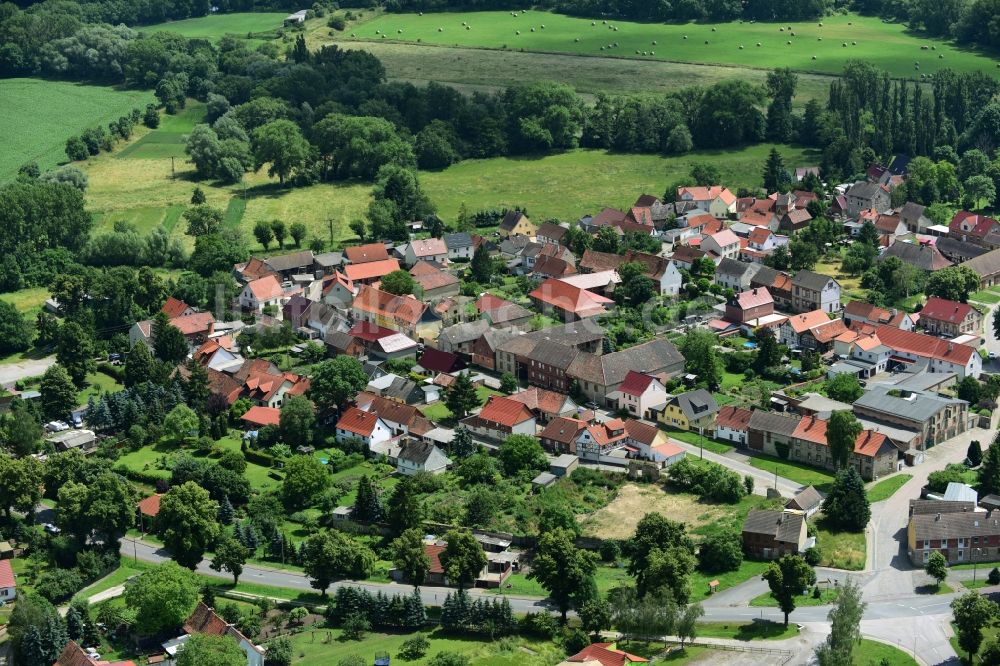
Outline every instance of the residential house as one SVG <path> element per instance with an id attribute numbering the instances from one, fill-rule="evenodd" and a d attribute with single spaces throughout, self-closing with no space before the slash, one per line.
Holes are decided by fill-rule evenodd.
<path id="1" fill-rule="evenodd" d="M 460 282 L 457 277 L 421 259 L 409 272 L 419 286 L 419 295 L 422 300 L 433 302 L 449 297 L 458 296 L 460 289 Z"/>
<path id="2" fill-rule="evenodd" d="M 415 339 L 424 341 L 435 340 L 442 326 L 441 319 L 426 302 L 419 300 L 412 296 L 398 296 L 367 285 L 362 285 L 352 304 L 352 315 L 356 321 L 368 321 L 404 334 Z"/>
<path id="3" fill-rule="evenodd" d="M 247 262 L 234 264 L 233 271 L 234 277 L 242 284 L 270 275 L 277 276 L 275 271 L 263 260 L 257 257 L 252 256 Z"/>
<path id="4" fill-rule="evenodd" d="M 801 230 L 808 226 L 812 219 L 812 215 L 805 209 L 801 208 L 791 208 L 781 215 L 778 228 L 788 234 L 792 234 Z"/>
<path id="5" fill-rule="evenodd" d="M 934 223 L 930 218 L 925 215 L 926 207 L 912 202 L 908 202 L 896 211 L 908 231 L 915 233 L 925 233 Z"/>
<path id="6" fill-rule="evenodd" d="M 58 452 L 63 452 L 76 449 L 84 453 L 89 453 L 96 449 L 97 441 L 96 435 L 93 430 L 85 429 L 71 429 L 49 435 L 44 439 L 48 442 L 52 443 Z"/>
<path id="7" fill-rule="evenodd" d="M 536 236 L 538 228 L 523 212 L 512 210 L 506 213 L 500 223 L 498 230 L 499 234 L 503 238 L 519 235 L 530 237 Z"/>
<path id="8" fill-rule="evenodd" d="M 748 234 L 747 239 L 749 248 L 765 254 L 771 254 L 777 247 L 788 244 L 789 240 L 788 236 L 781 236 L 776 234 L 768 228 L 756 227 Z"/>
<path id="9" fill-rule="evenodd" d="M 716 416 L 716 426 L 714 435 L 715 439 L 736 444 L 742 448 L 746 446 L 749 428 L 749 422 L 752 414 L 750 410 L 731 405 L 727 405 L 720 408 Z"/>
<path id="10" fill-rule="evenodd" d="M 613 300 L 573 286 L 559 280 L 550 278 L 546 280 L 533 291 L 529 295 L 538 309 L 544 313 L 558 316 L 565 321 L 570 322 L 580 320 L 607 313 L 607 306 L 612 305 Z"/>
<path id="11" fill-rule="evenodd" d="M 611 270 L 589 273 L 581 273 L 562 278 L 560 280 L 575 287 L 582 289 L 604 296 L 611 297 L 616 286 L 622 282 L 616 270 Z"/>
<path id="12" fill-rule="evenodd" d="M 280 409 L 256 405 L 252 405 L 239 419 L 247 426 L 248 430 L 257 430 L 264 427 L 271 426 L 278 426 L 280 419 Z"/>
<path id="13" fill-rule="evenodd" d="M 539 226 L 536 235 L 536 241 L 544 244 L 565 245 L 568 232 L 568 228 L 552 222 L 545 222 Z"/>
<path id="14" fill-rule="evenodd" d="M 269 275 L 246 284 L 239 296 L 239 305 L 243 310 L 261 313 L 266 308 L 271 308 L 280 313 L 284 291 L 278 279 L 273 275 Z"/>
<path id="15" fill-rule="evenodd" d="M 580 434 L 576 442 L 576 452 L 581 459 L 599 463 L 620 464 L 626 464 L 626 454 L 624 450 L 628 436 L 624 420 L 616 418 L 608 421 L 589 424 Z"/>
<path id="16" fill-rule="evenodd" d="M 426 404 L 426 395 L 424 390 L 413 380 L 390 373 L 372 378 L 366 388 L 366 391 L 397 402 L 408 405 Z"/>
<path id="17" fill-rule="evenodd" d="M 662 408 L 668 400 L 669 396 L 662 382 L 650 375 L 630 370 L 629 369 L 619 389 L 618 406 L 619 411 L 625 411 L 638 418 L 654 418 L 653 408 Z"/>
<path id="18" fill-rule="evenodd" d="M 192 358 L 206 369 L 235 372 L 246 361 L 237 351 L 232 336 L 220 336 L 207 341 L 192 353 Z"/>
<path id="19" fill-rule="evenodd" d="M 914 243 L 897 239 L 882 253 L 878 260 L 882 261 L 890 257 L 896 257 L 901 261 L 926 272 L 933 272 L 952 265 L 933 244 L 928 242 Z"/>
<path id="20" fill-rule="evenodd" d="M 714 279 L 723 289 L 731 289 L 738 294 L 750 288 L 752 277 L 761 269 L 761 264 L 745 262 L 729 258 L 724 258 L 717 267 Z"/>
<path id="21" fill-rule="evenodd" d="M 775 201 L 769 198 L 759 199 L 750 197 L 738 200 L 737 209 L 739 223 L 769 230 L 777 230 L 780 222 L 780 217 L 775 211 Z"/>
<path id="22" fill-rule="evenodd" d="M 919 568 L 925 566 L 933 552 L 942 553 L 949 565 L 998 560 L 998 552 L 995 548 L 1000 547 L 1000 522 L 995 511 L 986 512 L 968 511 L 951 505 L 956 504 L 936 501 L 929 513 L 914 513 L 910 516 L 907 528 L 907 550 L 911 563 Z"/>
<path id="23" fill-rule="evenodd" d="M 567 394 L 532 386 L 507 396 L 508 398 L 525 404 L 535 416 L 539 424 L 545 425 L 551 420 L 558 417 L 578 415 L 581 411 L 580 406 Z"/>
<path id="24" fill-rule="evenodd" d="M 915 323 L 908 313 L 894 308 L 890 310 L 861 301 L 851 301 L 844 307 L 843 318 L 848 327 L 853 327 L 858 324 L 881 325 L 889 325 L 908 331 L 913 331 Z"/>
<path id="25" fill-rule="evenodd" d="M 265 659 L 265 652 L 264 648 L 257 646 L 235 627 L 202 602 L 199 602 L 192 614 L 183 625 L 185 635 L 173 639 L 163 644 L 166 654 L 173 659 L 183 648 L 193 634 L 204 634 L 225 637 L 235 642 L 246 655 L 247 659 L 247 666 L 263 666 Z"/>
<path id="26" fill-rule="evenodd" d="M 12 567 L 12 560 L 8 559 L 0 559 L 0 602 L 4 602 L 5 605 L 11 603 L 17 596 L 17 582 Z"/>
<path id="27" fill-rule="evenodd" d="M 441 351 L 455 353 L 470 358 L 475 344 L 490 327 L 489 322 L 485 319 L 477 319 L 470 322 L 457 324 L 442 329 L 438 335 L 437 346 Z"/>
<path id="28" fill-rule="evenodd" d="M 400 265 L 398 260 L 394 258 L 389 258 L 382 260 L 348 264 L 344 269 L 344 274 L 347 280 L 351 281 L 355 286 L 364 285 L 371 285 L 379 281 L 387 275 L 400 269 Z"/>
<path id="29" fill-rule="evenodd" d="M 493 328 L 524 328 L 529 326 L 534 314 L 526 308 L 502 298 L 489 294 L 484 294 L 473 304 L 477 311 Z"/>
<path id="30" fill-rule="evenodd" d="M 526 367 L 527 373 L 526 379 L 531 384 L 564 393 L 569 392 L 572 381 L 567 374 L 568 369 L 580 352 L 574 347 L 565 345 L 557 340 L 544 339 L 534 346 L 531 350 L 518 359 Z"/>
<path id="31" fill-rule="evenodd" d="M 185 315 L 170 319 L 170 324 L 180 330 L 191 347 L 195 348 L 203 344 L 214 331 L 215 320 L 210 312 L 198 312 L 193 314 Z M 145 320 L 134 323 L 129 330 L 129 342 L 131 348 L 138 342 L 142 342 L 149 347 L 153 346 L 152 332 L 153 324 L 152 320 Z"/>
<path id="32" fill-rule="evenodd" d="M 751 325 L 774 313 L 774 301 L 767 289 L 763 288 L 747 290 L 735 295 L 727 301 L 725 308 L 725 320 L 741 325 L 747 324 Z"/>
<path id="33" fill-rule="evenodd" d="M 345 310 L 349 308 L 357 292 L 358 288 L 345 274 L 338 270 L 328 279 L 324 279 L 322 290 L 322 301 L 327 304 L 331 305 L 340 309 Z"/>
<path id="34" fill-rule="evenodd" d="M 396 457 L 396 466 L 397 472 L 406 476 L 411 476 L 418 473 L 426 473 L 434 475 L 443 473 L 452 462 L 438 447 L 431 443 L 409 440 L 402 447 Z"/>
<path id="35" fill-rule="evenodd" d="M 551 278 L 562 278 L 576 273 L 576 268 L 571 262 L 552 256 L 543 255 L 539 257 L 532 267 L 531 273 L 532 277 L 539 280 L 543 280 Z"/>
<path id="36" fill-rule="evenodd" d="M 882 343 L 891 349 L 900 362 L 907 365 L 919 361 L 927 364 L 928 372 L 953 372 L 960 378 L 971 376 L 978 379 L 982 371 L 982 360 L 976 348 L 971 346 L 952 342 L 935 337 L 907 331 L 890 326 L 877 326 L 875 331 Z"/>
<path id="37" fill-rule="evenodd" d="M 970 243 L 991 249 L 997 249 L 995 245 L 997 234 L 1000 234 L 1000 222 L 992 218 L 967 211 L 958 211 L 953 217 L 949 224 L 949 236 L 957 240 Z"/>
<path id="38" fill-rule="evenodd" d="M 944 258 L 953 263 L 958 264 L 965 262 L 989 252 L 987 249 L 970 243 L 959 241 L 947 236 L 941 236 L 934 239 L 934 245 Z"/>
<path id="39" fill-rule="evenodd" d="M 335 427 L 335 438 L 338 443 L 342 443 L 355 439 L 361 439 L 373 452 L 394 438 L 390 427 L 374 413 L 364 411 L 356 407 L 349 407 L 342 414 Z"/>
<path id="40" fill-rule="evenodd" d="M 495 346 L 496 370 L 501 373 L 509 372 L 521 381 L 528 381 L 529 355 L 537 345 L 546 340 L 556 341 L 563 345 L 594 354 L 599 353 L 602 348 L 604 335 L 599 328 L 579 323 L 571 323 L 517 335 L 513 335 Z"/>
<path id="41" fill-rule="evenodd" d="M 472 343 L 472 363 L 481 367 L 491 370 L 498 370 L 497 361 L 497 350 L 500 345 L 519 335 L 516 330 L 508 328 L 503 329 L 489 328 L 483 334 Z"/>
<path id="42" fill-rule="evenodd" d="M 784 506 L 785 510 L 791 512 L 801 512 L 807 520 L 820 510 L 823 499 L 815 487 L 810 485 L 805 488 L 786 502 Z"/>
<path id="43" fill-rule="evenodd" d="M 723 219 L 736 212 L 736 196 L 727 188 L 720 186 L 712 186 L 710 187 L 678 187 L 676 195 L 676 201 L 693 202 L 699 209 L 709 212 L 716 218 Z"/>
<path id="44" fill-rule="evenodd" d="M 778 457 L 786 458 L 791 448 L 792 439 L 800 421 L 800 417 L 754 409 L 748 423 L 747 443 L 750 449 L 773 456 L 778 456 L 781 449 L 785 454 Z"/>
<path id="45" fill-rule="evenodd" d="M 276 408 L 281 408 L 285 396 L 302 395 L 308 390 L 310 383 L 308 378 L 291 372 L 283 372 L 268 360 L 261 358 L 246 361 L 237 371 L 232 374 L 232 378 L 241 383 L 240 397 L 246 397 L 254 404 Z"/>
<path id="46" fill-rule="evenodd" d="M 673 343 L 663 338 L 657 339 L 619 351 L 605 354 L 581 353 L 575 357 L 565 373 L 572 380 L 576 380 L 580 390 L 588 399 L 610 407 L 616 404 L 614 392 L 619 390 L 629 370 L 632 370 L 656 377 L 662 381 L 683 373 L 684 358 Z"/>
<path id="47" fill-rule="evenodd" d="M 800 270 L 792 278 L 792 285 L 793 295 L 792 304 L 794 309 L 799 312 L 805 312 L 813 310 L 820 310 L 830 313 L 841 311 L 841 285 L 834 278 L 807 270 Z"/>
<path id="48" fill-rule="evenodd" d="M 893 214 L 875 213 L 875 218 L 873 223 L 880 236 L 887 239 L 890 244 L 896 237 L 905 235 L 909 233 L 906 225 L 898 215 Z"/>
<path id="49" fill-rule="evenodd" d="M 885 434 L 865 429 L 856 438 L 854 449 L 849 458 L 848 464 L 856 469 L 864 480 L 871 481 L 899 470 L 900 451 Z M 826 434 L 828 421 L 814 416 L 802 417 L 792 437 L 792 443 L 789 455 L 789 460 L 832 470 L 836 469 L 829 447 Z"/>
<path id="50" fill-rule="evenodd" d="M 536 432 L 536 419 L 529 408 L 521 402 L 506 397 L 494 395 L 490 397 L 479 413 L 462 419 L 461 423 L 474 434 L 492 440 L 501 441 L 514 434 L 522 434 L 534 436 Z"/>
<path id="51" fill-rule="evenodd" d="M 740 250 L 740 240 L 730 229 L 725 229 L 714 234 L 709 235 L 703 238 L 701 242 L 700 249 L 705 252 L 720 258 L 736 258 Z"/>
<path id="52" fill-rule="evenodd" d="M 406 403 L 362 390 L 355 399 L 355 406 L 364 411 L 377 415 L 382 422 L 390 429 L 392 436 L 407 435 L 415 437 L 424 435 L 434 429 L 433 423 L 424 417 L 422 413 L 415 407 Z"/>
<path id="53" fill-rule="evenodd" d="M 890 191 L 888 186 L 875 182 L 859 181 L 850 187 L 846 193 L 847 208 L 846 213 L 849 217 L 858 217 L 863 210 L 870 209 L 881 211 L 889 210 L 891 206 Z"/>
<path id="54" fill-rule="evenodd" d="M 682 268 L 690 271 L 696 261 L 708 255 L 707 253 L 698 248 L 685 245 L 683 246 L 675 247 L 671 259 L 678 268 Z"/>
<path id="55" fill-rule="evenodd" d="M 540 441 L 543 447 L 549 452 L 556 455 L 563 454 L 577 455 L 576 442 L 588 426 L 588 422 L 577 418 L 559 416 L 551 419 L 545 427 L 538 435 Z"/>
<path id="56" fill-rule="evenodd" d="M 446 263 L 449 255 L 448 247 L 443 239 L 434 238 L 412 240 L 407 246 L 405 251 L 404 260 L 405 264 L 412 267 L 418 262 L 423 261 L 434 262 L 438 264 L 442 264 Z"/>
<path id="57" fill-rule="evenodd" d="M 993 250 L 972 259 L 968 260 L 958 265 L 969 268 L 975 272 L 980 278 L 980 288 L 985 289 L 1000 284 L 1000 250 Z"/>
<path id="58" fill-rule="evenodd" d="M 314 262 L 313 266 L 315 273 L 319 275 L 328 276 L 333 274 L 344 265 L 344 254 L 338 250 L 313 255 Z"/>
<path id="59" fill-rule="evenodd" d="M 982 329 L 983 317 L 981 312 L 968 303 L 961 303 L 931 296 L 920 311 L 920 324 L 929 333 L 953 338 L 963 334 L 980 334 Z"/>
<path id="60" fill-rule="evenodd" d="M 787 311 L 792 308 L 793 288 L 791 276 L 783 272 L 767 266 L 760 266 L 750 278 L 750 288 L 766 288 L 774 300 L 776 309 Z"/>
<path id="61" fill-rule="evenodd" d="M 197 310 L 182 301 L 171 296 L 169 296 L 163 306 L 161 307 L 160 311 L 166 314 L 169 319 L 195 314 Z"/>
<path id="62" fill-rule="evenodd" d="M 309 275 L 310 277 L 314 275 L 314 256 L 311 250 L 300 251 L 276 256 L 265 259 L 265 262 L 281 281 L 287 281 L 292 280 L 295 275 Z"/>
<path id="63" fill-rule="evenodd" d="M 910 447 L 919 451 L 959 435 L 968 429 L 968 402 L 946 397 L 930 391 L 921 391 L 895 388 L 884 385 L 877 385 L 869 388 L 853 405 L 853 411 L 866 427 L 878 430 L 880 425 L 910 433 L 908 437 L 891 431 L 900 440 L 907 439 Z"/>
<path id="64" fill-rule="evenodd" d="M 808 538 L 805 518 L 801 514 L 779 511 L 754 509 L 749 512 L 742 527 L 742 541 L 744 551 L 752 557 L 768 560 L 777 559 L 785 555 L 794 555 L 804 552 Z"/>
<path id="65" fill-rule="evenodd" d="M 643 275 L 653 281 L 659 294 L 670 296 L 678 296 L 683 280 L 678 268 L 672 260 L 660 256 L 628 249 L 622 258 L 624 263 L 640 263 L 643 267 Z"/>
<path id="66" fill-rule="evenodd" d="M 474 253 L 474 245 L 473 240 L 470 234 L 466 232 L 445 233 L 443 239 L 447 248 L 448 258 L 452 260 L 459 259 L 471 259 Z"/>
<path id="67" fill-rule="evenodd" d="M 790 316 L 779 328 L 779 338 L 781 343 L 793 348 L 801 348 L 814 349 L 824 352 L 833 346 L 834 340 L 847 329 L 842 319 L 830 319 L 826 312 L 818 310 Z"/>
<path id="68" fill-rule="evenodd" d="M 53 666 L 136 666 L 135 662 L 131 660 L 113 661 L 114 662 L 102 661 L 92 657 L 74 641 L 70 640 L 65 646 Z"/>
<path id="69" fill-rule="evenodd" d="M 557 666 L 574 666 L 579 663 L 588 666 L 627 666 L 631 664 L 649 663 L 648 659 L 617 649 L 615 642 L 594 643 L 587 646 L 582 650 L 560 662 Z"/>
<path id="70" fill-rule="evenodd" d="M 457 354 L 450 352 L 443 351 L 427 346 L 418 361 L 418 366 L 424 370 L 433 373 L 453 373 L 464 368 L 465 364 Z"/>
<path id="71" fill-rule="evenodd" d="M 375 262 L 388 260 L 390 258 L 388 253 L 384 244 L 379 242 L 355 246 L 344 248 L 344 255 L 345 259 L 348 264 L 358 264 Z"/>
<path id="72" fill-rule="evenodd" d="M 704 389 L 698 389 L 678 395 L 669 397 L 662 409 L 657 415 L 658 421 L 664 425 L 684 431 L 696 431 L 703 435 L 712 436 L 715 429 L 715 417 L 720 407 L 710 392 Z"/>

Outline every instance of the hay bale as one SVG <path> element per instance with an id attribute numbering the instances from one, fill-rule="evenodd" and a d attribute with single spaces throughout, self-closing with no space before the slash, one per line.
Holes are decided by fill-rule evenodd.
<path id="1" fill-rule="evenodd" d="M 779 27 L 779 32 L 784 32 L 784 28 L 783 27 Z"/>
<path id="2" fill-rule="evenodd" d="M 942 54 L 940 54 L 938 55 L 939 59 L 944 59 L 944 55 Z"/>
<path id="3" fill-rule="evenodd" d="M 936 46 L 932 45 L 931 48 L 931 50 L 936 50 Z"/>
<path id="4" fill-rule="evenodd" d="M 530 31 L 532 32 L 535 32 L 535 30 L 533 26 L 531 29 L 530 27 Z"/>
<path id="5" fill-rule="evenodd" d="M 443 28 L 439 27 L 438 27 L 437 31 L 439 32 L 443 32 Z"/>
<path id="6" fill-rule="evenodd" d="M 789 46 L 790 45 L 793 43 L 790 40 L 786 42 Z"/>
<path id="7" fill-rule="evenodd" d="M 604 51 L 605 49 L 604 45 L 603 47 L 602 45 L 600 48 L 601 51 Z"/>
<path id="8" fill-rule="evenodd" d="M 594 26 L 596 25 L 596 22 L 594 21 L 592 21 L 591 25 Z"/>
<path id="9" fill-rule="evenodd" d="M 607 22 L 608 21 L 604 20 L 603 19 L 602 24 L 607 24 Z"/>
<path id="10" fill-rule="evenodd" d="M 794 37 L 796 36 L 796 33 L 794 32 L 790 32 L 790 35 Z"/>
<path id="11" fill-rule="evenodd" d="M 613 28 L 614 31 L 618 31 L 618 27 L 617 26 Z"/>
<path id="12" fill-rule="evenodd" d="M 398 29 L 397 32 L 397 34 L 402 34 L 403 30 L 402 29 Z"/>
<path id="13" fill-rule="evenodd" d="M 716 32 L 717 30 L 714 26 L 712 29 L 712 32 Z"/>
<path id="14" fill-rule="evenodd" d="M 651 56 L 655 56 L 655 51 L 651 51 L 650 54 Z"/>
<path id="15" fill-rule="evenodd" d="M 760 41 L 759 43 L 758 41 L 756 44 L 757 47 L 760 47 L 761 45 Z"/>
<path id="16" fill-rule="evenodd" d="M 848 46 L 846 42 L 844 42 L 843 44 L 842 42 L 842 47 L 846 47 Z"/>
<path id="17" fill-rule="evenodd" d="M 817 59 L 816 56 L 811 56 L 813 57 L 810 59 L 815 60 Z"/>
<path id="18" fill-rule="evenodd" d="M 741 45 L 739 46 L 739 50 L 743 50 L 745 46 Z"/>
<path id="19" fill-rule="evenodd" d="M 924 51 L 925 51 L 929 49 L 930 48 L 926 45 L 923 45 L 919 48 Z"/>
<path id="20" fill-rule="evenodd" d="M 545 25 L 543 24 L 539 26 L 541 27 L 539 28 L 544 29 L 545 27 Z"/>
<path id="21" fill-rule="evenodd" d="M 644 50 L 642 53 L 643 56 L 646 56 L 647 54 L 646 50 L 645 52 Z"/>
<path id="22" fill-rule="evenodd" d="M 686 36 L 685 34 L 683 37 L 684 40 L 687 40 L 688 38 L 687 34 Z"/>
<path id="23" fill-rule="evenodd" d="M 580 41 L 579 38 L 575 38 L 574 41 L 575 42 L 579 43 L 578 42 Z"/>
<path id="24" fill-rule="evenodd" d="M 706 40 L 705 39 L 704 44 L 708 45 L 710 43 L 708 42 L 710 41 Z"/>
<path id="25" fill-rule="evenodd" d="M 472 27 L 467 25 L 466 28 L 466 30 L 470 30 L 471 28 Z"/>
<path id="26" fill-rule="evenodd" d="M 819 24 L 819 27 L 823 27 L 823 23 L 821 21 Z"/>
<path id="27" fill-rule="evenodd" d="M 818 37 L 818 41 L 822 41 L 822 37 Z"/>
<path id="28" fill-rule="evenodd" d="M 520 35 L 521 34 L 520 31 L 516 31 L 516 35 Z"/>
<path id="29" fill-rule="evenodd" d="M 858 44 L 856 43 L 858 42 L 854 41 L 853 40 L 852 45 L 856 46 Z"/>
<path id="30" fill-rule="evenodd" d="M 657 41 L 655 40 L 653 40 L 652 43 L 652 45 L 657 45 Z"/>

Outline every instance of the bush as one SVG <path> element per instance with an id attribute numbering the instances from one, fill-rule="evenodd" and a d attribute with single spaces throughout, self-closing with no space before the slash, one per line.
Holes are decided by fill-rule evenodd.
<path id="1" fill-rule="evenodd" d="M 996 585 L 1000 584 L 1000 569 L 994 567 L 988 574 L 987 580 L 990 585 Z"/>
<path id="2" fill-rule="evenodd" d="M 719 573 L 738 570 L 743 561 L 742 540 L 740 534 L 732 532 L 715 534 L 705 539 L 700 546 L 698 556 L 700 568 L 705 572 L 714 573 Z"/>
<path id="3" fill-rule="evenodd" d="M 332 16 L 328 21 L 328 27 L 332 28 L 338 31 L 343 31 L 346 26 L 346 22 L 344 18 L 340 16 Z"/>
<path id="4" fill-rule="evenodd" d="M 424 635 L 420 634 L 403 642 L 400 649 L 399 656 L 402 660 L 411 661 L 419 659 L 425 656 L 430 646 L 430 642 Z"/>
<path id="5" fill-rule="evenodd" d="M 521 633 L 547 639 L 551 639 L 556 633 L 558 629 L 558 623 L 556 617 L 545 613 L 527 613 L 518 623 Z"/>
<path id="6" fill-rule="evenodd" d="M 813 547 L 808 549 L 804 552 L 803 557 L 810 566 L 818 566 L 822 558 L 822 554 L 819 548 Z"/>
<path id="7" fill-rule="evenodd" d="M 83 580 L 78 572 L 74 569 L 51 569 L 41 574 L 36 581 L 35 588 L 37 593 L 53 603 L 58 603 L 69 599 L 84 586 Z"/>
<path id="8" fill-rule="evenodd" d="M 602 560 L 606 562 L 616 562 L 622 557 L 622 548 L 620 542 L 614 539 L 607 539 L 601 545 L 599 551 Z"/>
<path id="9" fill-rule="evenodd" d="M 343 637 L 349 640 L 361 641 L 371 629 L 371 625 L 367 618 L 363 615 L 359 613 L 350 613 L 344 620 L 342 624 Z"/>
<path id="10" fill-rule="evenodd" d="M 719 464 L 709 463 L 703 467 L 685 458 L 670 467 L 667 474 L 669 483 L 677 487 L 698 495 L 700 499 L 729 503 L 738 503 L 746 493 L 746 489 L 739 474 L 726 469 Z"/>
<path id="11" fill-rule="evenodd" d="M 573 630 L 565 637 L 564 644 L 564 648 L 567 655 L 574 655 L 584 649 L 592 643 L 587 633 L 578 628 Z"/>

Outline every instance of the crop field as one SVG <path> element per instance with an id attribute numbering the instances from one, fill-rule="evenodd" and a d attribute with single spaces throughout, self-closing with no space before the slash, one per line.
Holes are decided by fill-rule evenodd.
<path id="1" fill-rule="evenodd" d="M 188 38 L 219 39 L 228 35 L 244 37 L 277 30 L 282 27 L 283 19 L 289 14 L 282 12 L 272 12 L 250 13 L 240 13 L 218 14 L 151 25 L 141 28 L 143 32 L 151 33 L 161 31 L 175 32 Z"/>
<path id="2" fill-rule="evenodd" d="M 503 49 L 695 63 L 704 63 L 754 68 L 789 67 L 799 71 L 839 74 L 848 60 L 865 60 L 901 77 L 915 78 L 943 69 L 998 72 L 995 62 L 985 54 L 958 48 L 948 42 L 918 37 L 901 25 L 852 14 L 827 17 L 820 22 L 786 24 L 739 22 L 715 24 L 662 24 L 578 18 L 534 10 L 518 12 L 501 11 L 429 14 L 382 14 L 372 20 L 350 27 L 345 39 L 409 42 L 467 48 Z"/>
<path id="3" fill-rule="evenodd" d="M 137 107 L 142 108 L 154 99 L 151 91 L 117 90 L 113 88 L 35 79 L 20 78 L 0 80 L 0 135 L 3 139 L 3 149 L 0 153 L 0 182 L 12 179 L 21 165 L 32 160 L 37 161 L 44 171 L 66 161 L 65 140 L 89 127 L 108 124 Z"/>

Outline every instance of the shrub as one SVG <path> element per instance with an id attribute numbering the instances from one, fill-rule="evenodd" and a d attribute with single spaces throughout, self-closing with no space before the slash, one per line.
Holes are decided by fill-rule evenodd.
<path id="1" fill-rule="evenodd" d="M 518 622 L 521 633 L 535 636 L 547 639 L 551 639 L 558 630 L 558 626 L 556 617 L 545 613 L 528 613 Z"/>
<path id="2" fill-rule="evenodd" d="M 400 648 L 399 657 L 407 661 L 413 661 L 421 658 L 425 656 L 430 646 L 430 641 L 423 635 L 421 634 L 404 641 Z"/>
<path id="3" fill-rule="evenodd" d="M 564 647 L 567 655 L 574 655 L 584 649 L 591 644 L 589 636 L 582 630 L 578 628 L 570 632 L 566 637 L 564 641 Z"/>
<path id="4" fill-rule="evenodd" d="M 816 547 L 808 548 L 804 553 L 803 556 L 807 563 L 812 566 L 816 566 L 820 563 L 822 555 L 820 549 Z"/>
<path id="5" fill-rule="evenodd" d="M 360 613 L 352 613 L 344 618 L 342 625 L 343 633 L 343 637 L 349 640 L 361 641 L 371 629 L 370 621 Z"/>
<path id="6" fill-rule="evenodd" d="M 344 18 L 340 16 L 332 16 L 328 21 L 328 26 L 333 29 L 339 31 L 344 30 L 346 26 L 346 22 Z"/>
<path id="7" fill-rule="evenodd" d="M 621 558 L 622 550 L 620 542 L 614 539 L 607 539 L 601 545 L 599 551 L 602 560 L 606 562 L 616 562 Z"/>
<path id="8" fill-rule="evenodd" d="M 737 503 L 746 493 L 746 489 L 739 474 L 726 469 L 720 465 L 712 463 L 701 466 L 685 458 L 670 467 L 667 474 L 669 483 L 677 487 L 695 494 L 702 499 L 720 502 Z"/>

